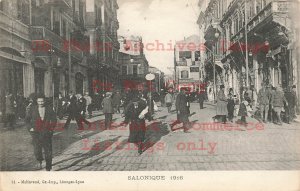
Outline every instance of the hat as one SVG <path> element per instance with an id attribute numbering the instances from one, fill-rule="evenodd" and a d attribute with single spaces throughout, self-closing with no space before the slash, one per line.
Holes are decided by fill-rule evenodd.
<path id="1" fill-rule="evenodd" d="M 113 94 L 110 92 L 106 92 L 106 94 L 104 95 L 109 96 Z"/>
<path id="2" fill-rule="evenodd" d="M 224 85 L 220 85 L 220 89 L 221 89 L 226 87 Z"/>

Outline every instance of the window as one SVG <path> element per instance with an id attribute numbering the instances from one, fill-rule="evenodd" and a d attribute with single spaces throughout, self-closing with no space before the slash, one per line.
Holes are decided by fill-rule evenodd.
<path id="1" fill-rule="evenodd" d="M 190 70 L 191 73 L 199 73 L 199 67 L 191 67 Z"/>
<path id="2" fill-rule="evenodd" d="M 189 77 L 189 72 L 186 70 L 182 71 L 181 72 L 181 79 L 188 79 Z"/>
<path id="3" fill-rule="evenodd" d="M 138 73 L 138 66 L 137 65 L 133 65 L 133 75 L 135 75 L 135 77 Z"/>
<path id="4" fill-rule="evenodd" d="M 191 51 L 180 51 L 179 54 L 179 58 L 183 58 L 190 59 L 191 57 Z"/>
<path id="5" fill-rule="evenodd" d="M 200 61 L 200 51 L 195 51 L 195 61 Z"/>
<path id="6" fill-rule="evenodd" d="M 122 66 L 122 75 L 127 75 L 127 66 Z"/>

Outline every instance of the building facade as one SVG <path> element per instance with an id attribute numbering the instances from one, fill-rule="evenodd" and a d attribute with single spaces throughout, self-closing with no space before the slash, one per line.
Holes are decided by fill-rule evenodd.
<path id="1" fill-rule="evenodd" d="M 253 85 L 256 89 L 260 89 L 262 82 L 272 85 L 276 87 L 280 86 L 287 88 L 297 84 L 297 62 L 298 56 L 295 34 L 295 30 L 292 25 L 293 21 L 291 13 L 292 7 L 296 5 L 295 1 L 261 0 L 246 1 L 244 0 L 211 0 L 206 7 L 203 18 L 198 20 L 199 28 L 204 28 L 205 45 L 213 51 L 206 51 L 207 61 L 213 52 L 215 60 L 206 63 L 207 71 L 215 64 L 216 70 L 215 70 L 217 78 L 216 85 L 224 84 L 228 88 L 233 87 L 236 93 L 239 93 L 241 88 Z"/>
<path id="2" fill-rule="evenodd" d="M 86 91 L 92 92 L 92 83 L 94 79 L 97 79 L 113 83 L 116 79 L 118 75 L 118 70 L 117 66 L 119 45 L 117 38 L 117 32 L 119 25 L 117 18 L 117 13 L 118 5 L 116 0 L 21 0 L 0 0 L 0 28 L 1 32 L 0 41 L 0 61 L 1 73 L 0 77 L 1 83 L 0 93 L 1 99 L 1 109 L 4 108 L 4 98 L 7 93 L 11 93 L 15 96 L 18 94 L 27 97 L 32 93 L 44 94 L 47 97 L 57 97 L 60 91 L 63 95 L 70 93 L 83 93 Z"/>
<path id="3" fill-rule="evenodd" d="M 200 50 L 201 44 L 199 40 L 199 36 L 195 35 L 193 35 L 181 41 L 177 41 L 174 50 L 174 61 L 175 79 L 176 89 L 178 90 L 183 87 L 189 88 L 191 92 L 192 91 L 196 91 L 199 88 L 201 83 L 203 83 L 200 70 L 201 65 L 200 60 Z"/>
<path id="4" fill-rule="evenodd" d="M 148 88 L 147 83 L 145 77 L 149 72 L 149 65 L 144 53 L 143 49 L 144 49 L 143 45 L 142 38 L 137 36 L 132 36 L 126 37 L 120 36 L 119 39 L 120 48 L 119 55 L 119 69 L 120 67 L 119 76 L 119 80 L 120 88 L 125 91 L 131 89 L 135 89 L 144 90 Z"/>

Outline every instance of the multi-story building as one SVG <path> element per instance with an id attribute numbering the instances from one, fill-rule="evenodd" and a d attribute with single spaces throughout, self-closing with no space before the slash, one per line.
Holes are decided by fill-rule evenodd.
<path id="1" fill-rule="evenodd" d="M 199 89 L 200 83 L 203 83 L 201 82 L 200 63 L 200 45 L 199 36 L 195 35 L 193 35 L 181 41 L 177 41 L 174 50 L 174 62 L 175 78 L 176 88 L 179 89 L 183 87 L 190 88 L 191 91 L 195 91 L 195 90 Z"/>
<path id="2" fill-rule="evenodd" d="M 276 87 L 280 85 L 284 88 L 297 83 L 297 77 L 296 42 L 290 13 L 295 1 L 263 0 L 255 0 L 251 1 L 239 0 L 211 0 L 208 5 L 202 18 L 199 23 L 200 28 L 204 27 L 205 46 L 212 51 L 206 51 L 207 60 L 211 57 L 216 58 L 206 65 L 206 72 L 210 71 L 214 63 L 216 67 L 216 75 L 221 77 L 216 80 L 216 85 L 225 84 L 227 88 L 233 87 L 237 93 L 241 87 L 254 85 L 256 89 L 260 89 L 262 82 L 268 83 Z M 223 66 L 219 65 L 222 60 Z"/>
<path id="3" fill-rule="evenodd" d="M 143 45 L 142 38 L 137 36 L 133 36 L 127 37 L 120 36 L 119 39 L 120 46 L 119 59 L 119 66 L 120 70 L 119 74 L 120 84 L 121 88 L 126 89 L 143 89 L 147 88 L 147 82 L 145 78 L 149 71 L 149 65 L 144 53 L 143 49 Z"/>
<path id="4" fill-rule="evenodd" d="M 15 95 L 19 94 L 27 97 L 32 93 L 45 94 L 46 97 L 57 97 L 59 92 L 64 94 L 71 93 L 82 93 L 85 91 L 92 91 L 92 83 L 93 79 L 99 79 L 101 75 L 107 81 L 113 81 L 117 78 L 118 70 L 117 66 L 119 45 L 117 38 L 117 32 L 119 25 L 117 18 L 117 12 L 118 6 L 116 0 L 16 0 L 0 0 L 0 28 L 1 32 L 0 41 L 0 61 L 1 73 L 0 78 L 2 86 L 1 87 L 1 107 L 4 102 L 4 95 L 9 92 Z"/>
<path id="5" fill-rule="evenodd" d="M 152 85 L 152 89 L 156 91 L 156 92 L 160 92 L 164 90 L 165 90 L 166 86 L 165 85 L 165 76 L 164 72 L 160 71 L 158 68 L 151 66 L 149 66 L 149 73 L 151 73 L 155 75 L 155 78 Z"/>
<path id="6" fill-rule="evenodd" d="M 117 18 L 117 14 L 118 6 L 117 0 L 89 0 L 90 5 L 94 4 L 94 6 L 90 6 L 87 10 L 86 33 L 89 37 L 90 50 L 89 51 L 89 57 L 88 61 L 91 67 L 90 68 L 89 75 L 92 81 L 97 81 L 104 85 L 99 88 L 104 91 L 108 87 L 115 87 L 119 85 L 118 82 L 119 81 L 118 76 L 119 71 L 118 64 L 118 54 L 120 47 L 118 40 L 117 30 L 119 29 L 119 23 Z M 90 85 L 90 92 L 92 87 Z"/>

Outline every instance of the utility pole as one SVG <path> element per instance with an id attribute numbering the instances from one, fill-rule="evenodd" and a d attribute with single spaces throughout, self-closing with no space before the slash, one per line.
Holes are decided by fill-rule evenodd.
<path id="1" fill-rule="evenodd" d="M 246 85 L 248 88 L 249 84 L 249 65 L 248 50 L 248 27 L 247 29 L 248 22 L 247 7 L 247 0 L 245 0 L 245 25 L 244 29 L 245 27 L 245 35 L 246 51 Z"/>

